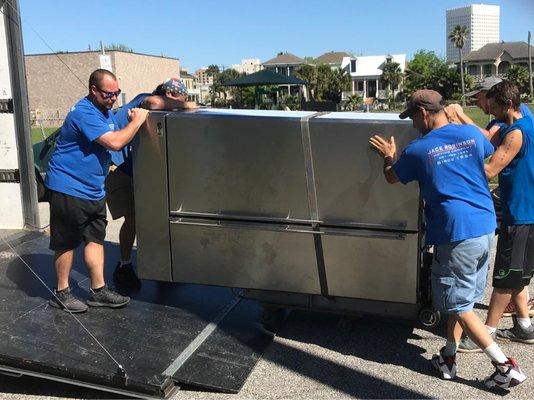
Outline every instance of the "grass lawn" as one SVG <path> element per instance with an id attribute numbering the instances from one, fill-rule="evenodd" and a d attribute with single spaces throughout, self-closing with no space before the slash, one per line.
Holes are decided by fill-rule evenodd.
<path id="1" fill-rule="evenodd" d="M 42 141 L 52 133 L 59 128 L 56 127 L 50 128 L 43 128 L 43 132 L 40 127 L 32 127 L 31 130 L 31 138 L 32 144 L 34 144 Z"/>

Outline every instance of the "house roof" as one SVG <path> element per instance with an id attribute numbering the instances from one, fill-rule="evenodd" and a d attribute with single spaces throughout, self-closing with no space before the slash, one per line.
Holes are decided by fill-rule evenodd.
<path id="1" fill-rule="evenodd" d="M 383 65 L 386 61 L 386 57 L 392 57 L 393 61 L 398 63 L 402 72 L 405 72 L 406 60 L 406 54 L 399 54 L 395 55 L 367 56 L 347 57 L 344 57 L 341 66 L 344 70 L 347 67 L 352 77 L 374 77 L 379 78 L 383 73 L 382 69 Z M 350 71 L 350 64 L 351 60 L 356 60 L 356 71 Z"/>
<path id="2" fill-rule="evenodd" d="M 270 70 L 264 69 L 249 75 L 243 76 L 228 82 L 222 86 L 236 86 L 241 87 L 252 86 L 275 85 L 287 84 L 292 85 L 303 85 L 307 84 L 307 82 L 292 76 L 285 76 L 274 72 Z"/>
<path id="3" fill-rule="evenodd" d="M 263 63 L 263 65 L 277 65 L 283 64 L 281 65 L 294 64 L 304 64 L 305 60 L 290 53 L 284 53 Z"/>
<path id="4" fill-rule="evenodd" d="M 498 59 L 505 51 L 514 59 L 521 59 L 528 58 L 528 43 L 524 42 L 508 42 L 490 43 L 485 45 L 478 50 L 468 53 L 464 58 L 465 61 L 492 61 Z M 530 47 L 534 50 L 534 46 Z"/>
<path id="5" fill-rule="evenodd" d="M 335 52 L 331 51 L 333 52 L 328 52 L 323 54 L 315 59 L 316 64 L 341 64 L 344 57 L 351 57 L 351 54 L 350 54 L 346 52 Z"/>

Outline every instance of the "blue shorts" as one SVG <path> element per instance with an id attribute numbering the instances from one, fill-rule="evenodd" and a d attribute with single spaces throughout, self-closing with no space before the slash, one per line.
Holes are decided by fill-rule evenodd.
<path id="1" fill-rule="evenodd" d="M 490 252 L 494 236 L 493 232 L 483 236 L 445 244 L 435 245 L 432 267 L 432 280 L 433 304 L 436 310 L 449 314 L 458 314 L 472 310 L 475 302 L 481 300 L 485 289 L 488 275 Z"/>

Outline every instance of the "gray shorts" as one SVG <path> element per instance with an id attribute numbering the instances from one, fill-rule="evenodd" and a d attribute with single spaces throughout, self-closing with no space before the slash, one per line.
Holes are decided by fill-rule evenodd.
<path id="1" fill-rule="evenodd" d="M 486 286 L 491 246 L 494 238 L 494 232 L 486 235 L 461 241 L 434 246 L 434 254 L 432 268 L 432 286 L 434 307 L 440 312 L 452 314 L 458 314 L 472 310 L 475 302 L 481 300 Z"/>

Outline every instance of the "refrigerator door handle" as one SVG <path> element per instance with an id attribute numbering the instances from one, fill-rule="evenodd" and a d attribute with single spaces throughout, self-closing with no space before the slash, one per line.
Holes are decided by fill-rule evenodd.
<path id="1" fill-rule="evenodd" d="M 291 228 L 291 225 L 284 225 L 264 224 L 241 222 L 215 221 L 214 222 L 194 221 L 189 220 L 185 221 L 181 218 L 176 219 L 170 219 L 170 224 L 194 226 L 207 227 L 222 228 L 245 229 L 251 229 L 272 231 L 294 233 L 300 233 L 316 235 L 324 234 L 323 232 L 311 230 L 299 229 Z"/>
<path id="2" fill-rule="evenodd" d="M 379 238 L 397 240 L 406 240 L 408 233 L 412 233 L 410 232 L 386 231 L 354 229 L 349 229 L 323 228 L 323 233 L 328 235 L 351 236 L 356 237 Z"/>

